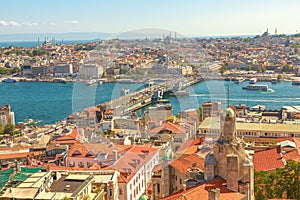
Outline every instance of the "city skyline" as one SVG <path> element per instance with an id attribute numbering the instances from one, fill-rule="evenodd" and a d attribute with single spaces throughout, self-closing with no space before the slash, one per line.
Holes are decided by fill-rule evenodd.
<path id="1" fill-rule="evenodd" d="M 279 34 L 284 33 L 296 33 L 299 28 L 297 20 L 297 9 L 300 5 L 300 2 L 293 0 L 287 3 L 279 0 L 273 1 L 269 0 L 261 1 L 253 1 L 249 4 L 232 0 L 227 1 L 223 0 L 219 1 L 174 1 L 168 0 L 161 2 L 157 0 L 140 2 L 136 0 L 122 1 L 118 0 L 108 1 L 94 1 L 96 0 L 82 1 L 63 2 L 56 0 L 39 2 L 35 0 L 30 0 L 25 2 L 18 0 L 15 0 L 3 3 L 5 8 L 0 15 L 0 34 L 47 33 L 84 32 L 94 32 L 117 33 L 147 28 L 164 29 L 175 31 L 186 36 L 218 36 L 241 35 L 253 35 L 260 34 L 268 28 L 269 32 L 273 33 L 277 27 Z"/>

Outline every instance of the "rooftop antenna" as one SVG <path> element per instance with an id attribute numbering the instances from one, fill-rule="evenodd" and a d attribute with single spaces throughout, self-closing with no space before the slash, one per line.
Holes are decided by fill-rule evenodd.
<path id="1" fill-rule="evenodd" d="M 230 101 L 230 88 L 228 84 L 227 89 L 227 105 L 228 109 L 229 107 L 230 103 L 229 105 Z"/>

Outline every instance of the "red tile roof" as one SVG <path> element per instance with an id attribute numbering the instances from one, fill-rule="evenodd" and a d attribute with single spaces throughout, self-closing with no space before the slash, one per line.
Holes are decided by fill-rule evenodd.
<path id="1" fill-rule="evenodd" d="M 21 158 L 25 158 L 29 155 L 30 156 L 34 155 L 35 156 L 40 154 L 42 152 L 25 152 L 23 153 L 16 153 L 4 154 L 0 154 L 0 160 L 7 159 L 12 159 Z"/>
<path id="2" fill-rule="evenodd" d="M 254 169 L 257 171 L 266 171 L 273 170 L 277 168 L 284 168 L 285 164 L 285 163 L 281 154 L 279 146 L 278 148 L 274 148 L 261 151 L 257 152 L 256 151 L 253 158 L 254 162 Z"/>
<path id="3" fill-rule="evenodd" d="M 188 175 L 187 170 L 191 167 L 193 163 L 196 163 L 196 167 L 202 169 L 200 170 L 204 170 L 204 165 L 205 159 L 200 157 L 196 154 L 193 154 L 189 155 L 184 155 L 180 157 L 171 163 L 170 165 L 177 170 L 186 175 Z"/>
<path id="4" fill-rule="evenodd" d="M 73 129 L 71 133 L 67 135 L 63 136 L 60 137 L 55 140 L 59 141 L 72 140 L 75 140 L 77 137 L 77 129 Z"/>
<path id="5" fill-rule="evenodd" d="M 160 132 L 161 131 L 166 130 L 170 131 L 174 134 L 183 134 L 187 132 L 187 131 L 184 127 L 179 124 L 174 123 L 170 122 L 166 122 L 164 123 L 160 126 L 152 129 L 147 132 L 155 134 Z"/>
<path id="6" fill-rule="evenodd" d="M 162 200 L 180 200 L 185 199 L 196 200 L 200 200 L 204 199 L 204 200 L 208 199 L 208 191 L 214 187 L 219 188 L 220 190 L 220 199 L 223 200 L 240 200 L 246 196 L 243 194 L 237 193 L 228 189 L 226 186 L 226 181 L 219 177 L 217 177 L 211 181 L 189 188 L 185 191 L 181 190 L 180 191 L 161 199 Z"/>

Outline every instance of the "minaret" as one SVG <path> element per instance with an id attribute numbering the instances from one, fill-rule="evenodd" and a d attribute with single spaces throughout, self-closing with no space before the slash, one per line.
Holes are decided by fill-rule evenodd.
<path id="1" fill-rule="evenodd" d="M 38 46 L 40 46 L 40 40 L 38 36 Z"/>
<path id="2" fill-rule="evenodd" d="M 230 88 L 228 84 L 227 91 L 227 108 L 229 108 L 230 104 Z"/>
<path id="3" fill-rule="evenodd" d="M 277 28 L 275 28 L 275 34 L 277 37 Z"/>

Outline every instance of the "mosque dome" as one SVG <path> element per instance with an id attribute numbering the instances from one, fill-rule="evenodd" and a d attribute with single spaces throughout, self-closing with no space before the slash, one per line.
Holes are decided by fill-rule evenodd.
<path id="1" fill-rule="evenodd" d="M 235 113 L 232 108 L 226 108 L 225 112 L 224 113 L 225 116 L 228 116 L 233 118 L 234 116 L 235 118 Z"/>

